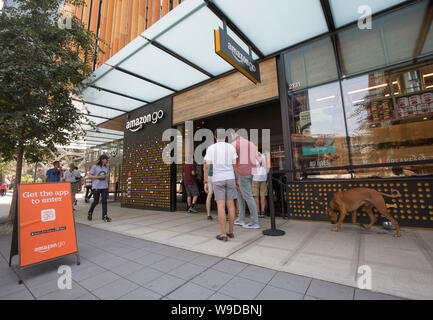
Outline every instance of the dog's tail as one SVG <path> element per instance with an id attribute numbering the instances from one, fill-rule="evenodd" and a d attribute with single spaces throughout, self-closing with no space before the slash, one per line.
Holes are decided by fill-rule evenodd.
<path id="1" fill-rule="evenodd" d="M 394 194 L 388 194 L 380 192 L 379 193 L 384 196 L 388 197 L 393 198 L 401 197 L 401 193 L 396 189 L 391 189 L 391 192 Z"/>

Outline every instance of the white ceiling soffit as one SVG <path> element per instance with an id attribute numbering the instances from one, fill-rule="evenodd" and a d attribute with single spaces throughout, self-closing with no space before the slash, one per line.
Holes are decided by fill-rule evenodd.
<path id="1" fill-rule="evenodd" d="M 94 85 L 85 90 L 80 98 L 88 103 L 128 112 L 169 95 L 205 81 L 214 76 L 218 76 L 234 68 L 215 54 L 213 30 L 223 26 L 223 22 L 208 8 L 204 0 L 187 0 L 172 10 L 128 44 L 95 71 L 86 81 Z M 214 5 L 229 18 L 238 29 L 264 54 L 269 55 L 329 31 L 320 0 L 235 0 L 210 0 Z M 374 13 L 402 2 L 397 0 L 330 0 L 333 15 L 337 27 L 356 20 L 359 16 L 357 9 L 361 5 L 369 5 Z M 248 52 L 248 46 L 228 27 L 228 33 Z M 107 113 L 107 118 L 115 118 L 116 112 Z M 95 118 L 97 124 L 104 122 L 99 118 Z M 93 114 L 98 110 L 94 106 Z M 259 58 L 253 53 L 254 59 Z"/>
<path id="2" fill-rule="evenodd" d="M 319 0 L 274 0 L 270 1 L 256 0 L 238 0 L 234 1 L 220 0 L 211 1 L 260 49 L 267 56 L 290 46 L 324 33 L 328 31 L 326 20 Z"/>
<path id="3" fill-rule="evenodd" d="M 334 20 L 335 26 L 337 28 L 353 22 L 358 20 L 363 14 L 363 12 L 358 12 L 358 9 L 362 6 L 367 6 L 371 8 L 372 14 L 376 13 L 394 6 L 404 2 L 407 0 L 330 0 L 330 4 Z"/>

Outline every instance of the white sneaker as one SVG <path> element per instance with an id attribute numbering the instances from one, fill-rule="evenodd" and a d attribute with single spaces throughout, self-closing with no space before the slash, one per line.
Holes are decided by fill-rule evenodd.
<path id="1" fill-rule="evenodd" d="M 234 225 L 239 225 L 244 226 L 247 224 L 243 221 L 240 221 L 238 217 L 234 222 Z"/>
<path id="2" fill-rule="evenodd" d="M 260 225 L 259 224 L 250 222 L 250 223 L 243 225 L 244 228 L 249 229 L 259 229 L 260 227 Z"/>

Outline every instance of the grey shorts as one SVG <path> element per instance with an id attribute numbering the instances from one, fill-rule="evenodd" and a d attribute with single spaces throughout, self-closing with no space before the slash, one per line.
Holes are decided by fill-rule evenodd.
<path id="1" fill-rule="evenodd" d="M 237 199 L 237 189 L 236 184 L 234 179 L 230 180 L 226 180 L 213 182 L 213 186 L 215 198 L 215 200 L 232 200 Z"/>
<path id="2" fill-rule="evenodd" d="M 185 185 L 186 192 L 188 197 L 192 197 L 199 196 L 200 193 L 199 192 L 198 187 L 196 183 L 192 184 L 194 185 Z"/>

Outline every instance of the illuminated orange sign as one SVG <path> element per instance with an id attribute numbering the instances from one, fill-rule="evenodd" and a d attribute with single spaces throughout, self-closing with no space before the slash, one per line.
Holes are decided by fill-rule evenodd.
<path id="1" fill-rule="evenodd" d="M 19 187 L 19 243 L 20 267 L 26 266 L 77 252 L 77 247 L 75 227 L 72 205 L 70 183 L 43 183 L 41 184 L 21 184 Z"/>

